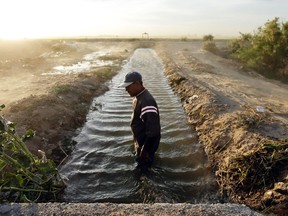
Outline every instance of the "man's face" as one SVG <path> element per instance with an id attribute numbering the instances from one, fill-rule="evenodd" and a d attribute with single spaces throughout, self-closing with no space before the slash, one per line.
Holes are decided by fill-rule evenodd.
<path id="1" fill-rule="evenodd" d="M 132 97 L 136 96 L 139 92 L 139 85 L 141 85 L 137 82 L 135 82 L 126 87 L 126 91 L 128 92 L 131 97 Z"/>

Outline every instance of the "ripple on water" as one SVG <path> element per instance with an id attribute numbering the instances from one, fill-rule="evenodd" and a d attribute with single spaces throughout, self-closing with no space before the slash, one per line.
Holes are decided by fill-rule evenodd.
<path id="1" fill-rule="evenodd" d="M 137 49 L 119 74 L 110 81 L 110 90 L 100 97 L 94 99 L 91 105 L 91 109 L 87 117 L 87 121 L 76 138 L 77 143 L 76 148 L 67 162 L 61 169 L 61 174 L 69 178 L 68 186 L 65 192 L 65 200 L 73 202 L 141 202 L 213 202 L 217 196 L 215 181 L 207 164 L 207 160 L 203 151 L 196 138 L 196 134 L 188 124 L 180 101 L 174 94 L 163 73 L 163 66 L 154 51 L 150 49 Z M 124 79 L 127 72 L 133 70 L 142 73 L 144 85 L 155 97 L 159 107 L 161 120 L 162 134 L 160 145 L 155 157 L 155 163 L 151 170 L 145 175 L 141 175 L 134 162 L 132 137 L 129 125 L 132 108 L 132 100 L 123 89 L 116 88 Z"/>

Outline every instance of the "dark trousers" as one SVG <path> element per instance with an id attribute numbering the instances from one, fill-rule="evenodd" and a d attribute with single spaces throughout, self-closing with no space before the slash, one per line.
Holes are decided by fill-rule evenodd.
<path id="1" fill-rule="evenodd" d="M 157 151 L 160 141 L 160 137 L 155 137 L 155 139 L 151 140 L 154 142 L 146 143 L 144 148 L 143 144 L 141 145 L 136 141 L 134 141 L 135 152 L 136 152 L 135 156 L 135 160 L 138 164 L 138 167 L 145 169 L 147 169 L 153 165 L 155 153 Z"/>

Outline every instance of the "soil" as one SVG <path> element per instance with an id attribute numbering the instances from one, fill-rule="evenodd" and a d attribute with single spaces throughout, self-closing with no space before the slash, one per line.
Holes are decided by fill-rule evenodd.
<path id="1" fill-rule="evenodd" d="M 236 215 L 241 216 L 261 216 L 262 214 L 258 213 L 243 205 L 231 204 L 189 204 L 185 203 L 177 204 L 157 203 L 153 204 L 126 204 L 104 203 L 39 203 L 35 204 L 19 203 L 13 203 L 9 205 L 0 205 L 0 214 L 4 216 L 15 215 L 61 215 L 65 216 L 90 215 L 104 216 L 102 215 L 117 216 L 126 216 L 130 215 L 133 216 L 138 215 L 145 216 L 155 215 L 168 216 L 172 215 L 175 216 L 210 216 L 219 215 L 232 216 Z"/>
<path id="2" fill-rule="evenodd" d="M 176 94 L 180 97 L 187 115 L 188 122 L 193 125 L 198 133 L 199 139 L 215 171 L 218 183 L 224 195 L 229 197 L 232 202 L 245 204 L 254 209 L 272 212 L 287 210 L 288 195 L 287 159 L 288 119 L 288 86 L 278 81 L 269 80 L 246 68 L 237 62 L 203 50 L 201 41 L 180 41 L 172 40 L 150 41 L 126 40 L 105 40 L 77 40 L 25 41 L 15 42 L 0 41 L 0 105 L 5 103 L 6 107 L 1 114 L 9 120 L 17 123 L 17 131 L 21 135 L 30 128 L 36 131 L 35 137 L 26 143 L 30 150 L 36 154 L 38 149 L 45 151 L 48 158 L 52 159 L 59 165 L 74 148 L 70 138 L 77 134 L 77 128 L 81 127 L 85 121 L 92 99 L 108 90 L 106 84 L 121 68 L 121 63 L 130 56 L 137 47 L 150 47 L 154 48 L 163 62 L 167 77 Z M 54 66 L 78 64 L 85 54 L 104 50 L 109 52 L 105 58 L 114 61 L 114 65 L 95 68 L 89 72 L 64 75 L 42 75 L 52 71 Z M 227 46 L 227 41 L 217 41 L 217 46 L 221 49 Z M 241 169 L 245 161 L 249 164 L 248 170 L 244 175 Z M 277 154 L 279 163 L 271 163 Z M 263 183 L 258 179 L 271 179 Z M 274 172 L 265 172 L 269 168 Z M 251 185 L 252 180 L 258 181 Z M 260 175 L 254 175 L 258 170 Z"/>
<path id="3" fill-rule="evenodd" d="M 75 134 L 76 129 L 82 126 L 85 121 L 87 113 L 93 98 L 102 94 L 109 89 L 106 84 L 120 69 L 122 61 L 128 58 L 134 51 L 136 43 L 132 43 L 117 41 L 95 41 L 91 42 L 55 40 L 49 41 L 23 41 L 12 43 L 1 42 L 0 67 L 1 78 L 0 79 L 0 93 L 1 103 L 6 106 L 2 111 L 5 118 L 17 124 L 17 132 L 22 136 L 29 128 L 36 132 L 34 138 L 27 142 L 28 147 L 34 154 L 38 154 L 38 148 L 46 153 L 47 157 L 54 160 L 57 164 L 61 163 L 73 148 L 73 143 L 71 143 L 71 139 Z M 87 72 L 61 75 L 44 75 L 54 71 L 53 67 L 62 66 L 69 66 L 82 61 L 85 55 L 96 51 L 107 52 L 102 60 L 113 60 L 114 64 L 109 66 L 103 66 L 95 67 Z"/>

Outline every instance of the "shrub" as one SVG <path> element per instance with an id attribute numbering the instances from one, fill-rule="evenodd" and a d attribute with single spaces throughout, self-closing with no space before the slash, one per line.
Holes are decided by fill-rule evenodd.
<path id="1" fill-rule="evenodd" d="M 219 53 L 220 55 L 220 52 L 216 45 L 214 41 L 214 36 L 209 34 L 210 35 L 207 35 L 203 36 L 203 49 L 218 55 Z"/>
<path id="2" fill-rule="evenodd" d="M 275 18 L 275 19 L 266 23 L 263 27 L 259 27 L 257 32 L 253 34 L 241 34 L 240 38 L 237 39 L 231 42 L 230 46 L 232 53 L 232 57 L 238 59 L 244 63 L 249 67 L 254 69 L 267 77 L 272 78 L 287 79 L 287 74 L 283 73 L 283 69 L 287 66 L 288 60 L 288 22 L 279 24 L 279 18 Z"/>
<path id="3" fill-rule="evenodd" d="M 217 54 L 219 50 L 218 49 L 216 46 L 215 42 L 213 41 L 206 41 L 205 43 L 204 41 L 203 48 L 204 49 L 211 52 L 215 54 Z"/>
<path id="4" fill-rule="evenodd" d="M 210 34 L 208 35 L 204 35 L 203 37 L 203 41 L 213 41 L 214 40 L 214 36 Z"/>

